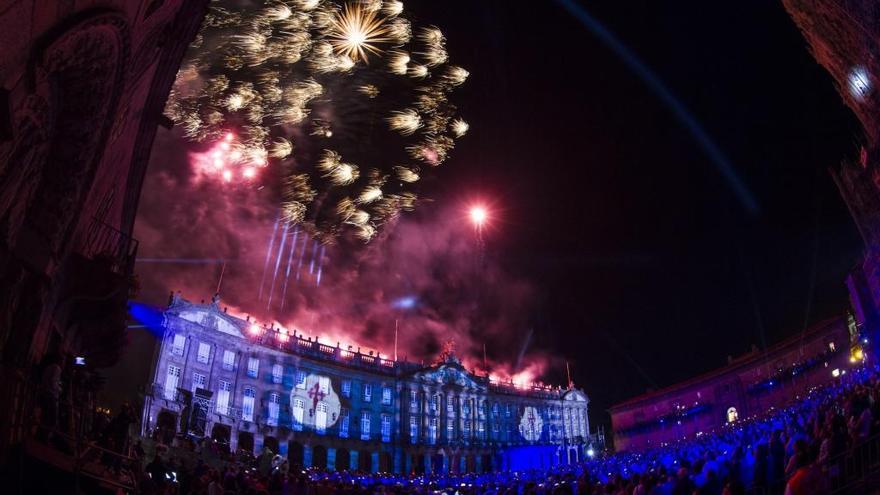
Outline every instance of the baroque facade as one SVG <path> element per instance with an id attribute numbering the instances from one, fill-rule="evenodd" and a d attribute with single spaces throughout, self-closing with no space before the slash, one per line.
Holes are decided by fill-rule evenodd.
<path id="1" fill-rule="evenodd" d="M 425 366 L 319 342 L 227 314 L 217 303 L 194 304 L 175 296 L 163 315 L 161 327 L 163 338 L 156 360 L 155 374 L 143 407 L 142 432 L 167 443 L 179 434 L 214 438 L 235 452 L 260 453 L 265 447 L 287 456 L 293 465 L 331 469 L 391 472 L 467 472 L 549 466 L 581 460 L 589 447 L 588 397 L 581 390 L 531 386 L 524 388 L 496 383 L 466 370 L 450 348 L 433 365 Z"/>
<path id="2" fill-rule="evenodd" d="M 143 177 L 157 127 L 163 120 L 162 111 L 184 53 L 197 32 L 207 8 L 207 0 L 31 1 L 0 2 L 0 285 L 0 404 L 0 463 L 10 448 L 25 439 L 35 417 L 39 417 L 36 401 L 42 368 L 59 363 L 63 370 L 62 405 L 79 405 L 91 391 L 88 379 L 74 385 L 71 376 L 84 377 L 84 369 L 69 371 L 75 356 L 86 359 L 89 370 L 113 365 L 125 342 L 126 302 L 136 283 L 132 274 L 137 242 L 131 235 Z M 74 423 L 76 412 L 60 416 L 59 423 Z"/>

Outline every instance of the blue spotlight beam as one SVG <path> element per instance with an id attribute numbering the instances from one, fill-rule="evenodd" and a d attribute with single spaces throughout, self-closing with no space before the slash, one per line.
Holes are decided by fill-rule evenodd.
<path id="1" fill-rule="evenodd" d="M 617 55 L 624 64 L 641 79 L 672 112 L 679 121 L 694 137 L 733 191 L 746 211 L 751 214 L 759 213 L 760 208 L 756 199 L 745 183 L 739 176 L 731 163 L 702 127 L 695 117 L 652 70 L 631 50 L 575 0 L 556 0 L 559 4 L 587 28 L 608 48 Z"/>

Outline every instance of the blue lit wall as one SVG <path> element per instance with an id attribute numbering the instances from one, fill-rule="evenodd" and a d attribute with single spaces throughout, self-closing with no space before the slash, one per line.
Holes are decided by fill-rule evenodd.
<path id="1" fill-rule="evenodd" d="M 504 450 L 502 454 L 503 462 L 507 465 L 507 469 L 515 471 L 520 471 L 530 469 L 546 469 L 556 464 L 557 446 L 549 445 L 536 445 L 530 446 L 512 447 Z"/>

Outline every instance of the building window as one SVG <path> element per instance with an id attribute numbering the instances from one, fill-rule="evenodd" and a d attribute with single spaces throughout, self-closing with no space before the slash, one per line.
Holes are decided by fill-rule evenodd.
<path id="1" fill-rule="evenodd" d="M 510 404 L 505 404 L 505 416 L 509 418 L 512 414 L 512 409 Z"/>
<path id="2" fill-rule="evenodd" d="M 170 400 L 174 400 L 176 396 L 177 388 L 181 371 L 180 367 L 173 365 L 169 365 L 165 382 L 164 393 L 165 399 Z"/>
<path id="3" fill-rule="evenodd" d="M 419 420 L 417 416 L 410 416 L 409 432 L 411 444 L 417 444 L 418 440 L 418 422 Z"/>
<path id="4" fill-rule="evenodd" d="M 197 361 L 204 364 L 207 364 L 209 360 L 210 346 L 209 344 L 200 341 L 198 349 Z"/>
<path id="5" fill-rule="evenodd" d="M 349 438 L 349 412 L 347 409 L 343 409 L 340 411 L 339 432 L 339 438 Z"/>
<path id="6" fill-rule="evenodd" d="M 283 373 L 283 369 L 282 365 L 278 364 L 274 364 L 272 368 L 272 382 L 278 384 L 282 383 Z"/>
<path id="7" fill-rule="evenodd" d="M 463 425 L 462 432 L 462 436 L 464 440 L 469 440 L 470 438 L 470 422 L 465 420 Z"/>
<path id="8" fill-rule="evenodd" d="M 361 416 L 361 440 L 369 440 L 371 432 L 370 431 L 370 411 L 362 411 Z"/>
<path id="9" fill-rule="evenodd" d="M 495 418 L 497 418 L 499 414 L 499 405 L 497 402 L 492 405 L 492 416 Z"/>
<path id="10" fill-rule="evenodd" d="M 193 380 L 192 387 L 193 393 L 198 388 L 206 389 L 206 375 L 199 373 L 193 373 Z"/>
<path id="11" fill-rule="evenodd" d="M 392 389 L 389 387 L 383 387 L 382 390 L 382 404 L 385 405 L 391 405 L 392 401 Z"/>
<path id="12" fill-rule="evenodd" d="M 223 369 L 228 370 L 232 370 L 234 367 L 234 363 L 235 353 L 230 350 L 224 350 L 223 359 L 223 364 L 222 362 Z"/>
<path id="13" fill-rule="evenodd" d="M 175 334 L 173 338 L 172 349 L 172 354 L 176 356 L 183 356 L 186 337 L 181 334 Z"/>
<path id="14" fill-rule="evenodd" d="M 485 422 L 481 421 L 480 420 L 477 424 L 478 435 L 478 439 L 485 440 Z"/>
<path id="15" fill-rule="evenodd" d="M 223 415 L 227 415 L 229 411 L 229 398 L 231 390 L 231 382 L 220 380 L 219 385 L 216 404 L 216 412 Z"/>
<path id="16" fill-rule="evenodd" d="M 449 441 L 453 441 L 454 439 L 454 421 L 447 421 L 447 425 L 446 440 Z"/>
<path id="17" fill-rule="evenodd" d="M 256 394 L 256 390 L 252 388 L 244 388 L 244 395 L 242 405 L 242 418 L 244 421 L 248 421 L 252 422 L 253 420 L 254 407 Z"/>
<path id="18" fill-rule="evenodd" d="M 729 423 L 733 423 L 737 421 L 738 419 L 738 412 L 736 408 L 734 407 L 730 407 L 727 411 L 727 422 Z"/>
<path id="19" fill-rule="evenodd" d="M 297 370 L 295 377 L 296 381 L 295 387 L 299 389 L 305 389 L 306 387 L 306 375 L 304 371 Z"/>
<path id="20" fill-rule="evenodd" d="M 278 422 L 280 409 L 280 394 L 273 392 L 269 395 L 268 413 L 267 424 L 270 426 L 278 426 Z"/>
<path id="21" fill-rule="evenodd" d="M 328 406 L 326 402 L 319 402 L 316 407 L 315 418 L 315 424 L 316 432 L 322 435 L 325 433 L 327 424 Z"/>
<path id="22" fill-rule="evenodd" d="M 415 390 L 410 390 L 410 408 L 411 412 L 417 412 L 418 410 L 418 392 Z"/>
<path id="23" fill-rule="evenodd" d="M 345 397 L 351 397 L 351 380 L 343 380 L 342 383 L 341 387 L 342 391 L 342 395 Z"/>
<path id="24" fill-rule="evenodd" d="M 429 437 L 428 439 L 430 444 L 432 445 L 436 443 L 438 435 L 438 427 L 439 421 L 437 417 L 433 417 L 429 419 L 429 429 L 428 433 Z"/>
<path id="25" fill-rule="evenodd" d="M 381 414 L 381 436 L 383 442 L 390 442 L 391 438 L 391 418 L 389 414 Z"/>
<path id="26" fill-rule="evenodd" d="M 253 378 L 257 378 L 258 374 L 259 366 L 259 359 L 255 357 L 250 357 L 248 360 L 248 369 L 247 373 L 249 377 Z"/>
<path id="27" fill-rule="evenodd" d="M 450 413 L 454 413 L 454 397 L 450 395 L 448 396 L 447 397 L 447 412 Z"/>
<path id="28" fill-rule="evenodd" d="M 471 416 L 470 415 L 471 410 L 470 405 L 470 400 L 463 400 L 462 403 L 462 412 L 465 417 Z"/>
<path id="29" fill-rule="evenodd" d="M 295 398 L 293 401 L 293 410 L 294 428 L 299 432 L 302 428 L 304 412 L 304 403 L 303 399 L 299 398 Z"/>
<path id="30" fill-rule="evenodd" d="M 318 378 L 319 392 L 325 396 L 329 394 L 330 378 L 325 376 L 319 376 Z"/>
<path id="31" fill-rule="evenodd" d="M 431 410 L 434 412 L 438 411 L 439 401 L 439 395 L 433 395 L 431 398 Z"/>
<path id="32" fill-rule="evenodd" d="M 370 383 L 365 383 L 363 389 L 363 400 L 366 402 L 371 402 L 372 391 L 372 387 Z"/>

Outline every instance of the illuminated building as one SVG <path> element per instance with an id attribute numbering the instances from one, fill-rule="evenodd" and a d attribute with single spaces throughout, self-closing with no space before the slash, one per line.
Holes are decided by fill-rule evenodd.
<path id="1" fill-rule="evenodd" d="M 757 349 L 735 359 L 731 358 L 726 366 L 682 382 L 629 399 L 610 408 L 614 437 L 614 448 L 619 451 L 643 449 L 687 437 L 692 437 L 759 414 L 771 408 L 784 406 L 811 388 L 828 382 L 863 363 L 850 361 L 854 356 L 864 356 L 858 336 L 850 333 L 851 327 L 842 317 L 822 322 L 762 351 Z"/>
<path id="2" fill-rule="evenodd" d="M 592 445 L 589 429 L 587 397 L 582 390 L 494 383 L 466 370 L 450 348 L 432 365 L 390 360 L 373 354 L 318 342 L 280 328 L 268 328 L 221 311 L 219 303 L 193 304 L 176 296 L 163 315 L 163 339 L 156 362 L 154 379 L 144 403 L 143 432 L 166 442 L 185 430 L 188 435 L 213 438 L 235 450 L 259 453 L 265 448 L 287 456 L 293 465 L 341 470 L 348 469 L 389 472 L 479 472 L 495 469 L 542 467 L 581 460 Z"/>

